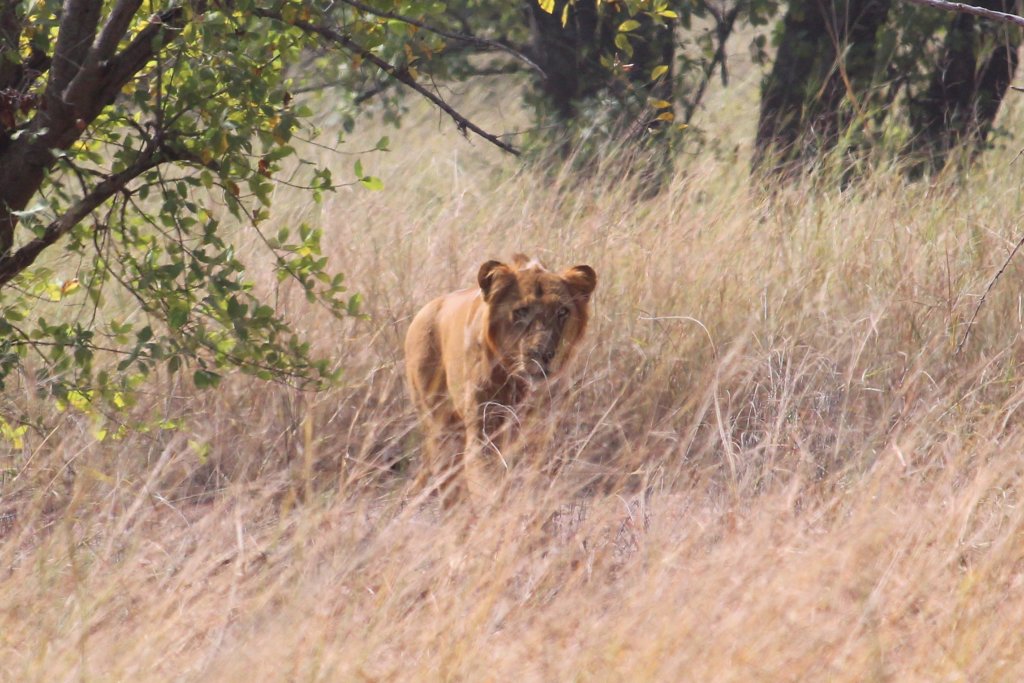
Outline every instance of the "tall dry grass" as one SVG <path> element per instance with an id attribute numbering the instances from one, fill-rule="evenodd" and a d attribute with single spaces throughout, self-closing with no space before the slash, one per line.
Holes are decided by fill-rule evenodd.
<path id="1" fill-rule="evenodd" d="M 394 139 L 395 153 L 364 162 L 388 184 L 385 193 L 341 192 L 319 208 L 282 194 L 280 215 L 320 223 L 334 264 L 366 298 L 369 320 L 333 322 L 286 291 L 276 293 L 296 324 L 346 371 L 341 387 L 310 395 L 232 375 L 217 389 L 197 394 L 177 377 L 155 377 L 143 390 L 138 415 L 180 420 L 182 426 L 97 442 L 91 419 L 73 411 L 49 414 L 25 385 L 7 397 L 45 415 L 50 431 L 29 434 L 23 449 L 3 455 L 0 555 L 0 680 L 653 680 L 1008 681 L 1024 679 L 1024 522 L 1022 518 L 1021 261 L 1013 260 L 986 298 L 962 352 L 955 353 L 980 296 L 1017 241 L 1023 196 L 1013 149 L 993 151 L 967 177 L 906 184 L 892 168 L 844 190 L 813 180 L 767 193 L 751 190 L 740 150 L 685 159 L 663 194 L 639 201 L 635 181 L 610 168 L 583 182 L 564 172 L 521 169 L 442 130 L 427 116 Z M 435 501 L 409 488 L 421 443 L 401 382 L 401 337 L 414 310 L 440 292 L 469 284 L 480 261 L 525 250 L 557 267 L 587 262 L 600 274 L 593 324 L 559 409 L 534 420 L 515 450 L 502 504 L 481 513 L 438 514 Z M 753 97 L 747 86 L 710 103 L 705 124 L 726 150 L 751 117 L 723 115 Z"/>

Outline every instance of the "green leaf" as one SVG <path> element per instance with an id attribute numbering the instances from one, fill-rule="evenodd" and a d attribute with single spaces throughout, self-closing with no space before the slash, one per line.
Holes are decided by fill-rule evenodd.
<path id="1" fill-rule="evenodd" d="M 381 179 L 373 176 L 367 176 L 360 179 L 360 183 L 367 189 L 375 191 L 383 190 L 384 185 Z"/>
<path id="2" fill-rule="evenodd" d="M 201 389 L 215 387 L 219 384 L 221 377 L 218 373 L 212 372 L 200 369 L 195 371 L 193 375 L 193 382 L 197 389 Z"/>
<path id="3" fill-rule="evenodd" d="M 553 14 L 555 5 L 555 0 L 538 0 L 538 2 L 540 9 L 549 14 Z"/>
<path id="4" fill-rule="evenodd" d="M 633 31 L 640 27 L 640 22 L 634 19 L 630 19 L 621 23 L 619 27 L 619 32 L 628 32 Z"/>
<path id="5" fill-rule="evenodd" d="M 632 57 L 633 53 L 633 49 L 626 34 L 618 33 L 614 39 L 614 44 L 629 57 Z"/>

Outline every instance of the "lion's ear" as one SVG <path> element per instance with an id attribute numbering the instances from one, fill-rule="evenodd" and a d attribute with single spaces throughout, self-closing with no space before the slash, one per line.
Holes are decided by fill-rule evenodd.
<path id="1" fill-rule="evenodd" d="M 496 284 L 504 277 L 512 274 L 511 269 L 507 265 L 495 260 L 490 260 L 482 264 L 478 272 L 478 283 L 482 293 L 484 301 L 490 301 L 491 296 L 497 289 Z"/>
<path id="2" fill-rule="evenodd" d="M 596 271 L 588 265 L 578 265 L 569 269 L 563 274 L 563 278 L 574 296 L 587 300 L 596 287 L 597 281 Z"/>

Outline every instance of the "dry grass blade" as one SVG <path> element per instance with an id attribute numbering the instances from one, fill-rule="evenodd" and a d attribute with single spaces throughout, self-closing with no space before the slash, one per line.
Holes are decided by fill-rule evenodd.
<path id="1" fill-rule="evenodd" d="M 955 353 L 959 354 L 967 341 L 972 327 L 989 293 L 1002 275 L 1013 258 L 1024 243 L 1024 236 L 1015 245 L 1000 268 L 989 282 L 971 316 L 961 341 L 957 345 Z"/>
<path id="2" fill-rule="evenodd" d="M 1010 253 L 1019 186 L 1004 170 L 1009 150 L 991 150 L 963 183 L 908 184 L 886 168 L 844 191 L 799 183 L 766 198 L 751 192 L 734 159 L 705 152 L 688 161 L 660 196 L 639 202 L 635 182 L 611 165 L 582 181 L 561 170 L 513 175 L 497 150 L 469 150 L 457 132 L 422 134 L 436 120 L 428 113 L 399 132 L 373 172 L 386 180 L 386 193 L 343 192 L 320 207 L 280 194 L 281 219 L 318 223 L 330 237 L 329 257 L 366 300 L 369 319 L 337 322 L 309 310 L 301 293 L 267 277 L 257 285 L 346 371 L 342 386 L 313 395 L 229 375 L 218 388 L 197 394 L 176 376 L 153 377 L 131 417 L 175 425 L 98 441 L 95 417 L 71 410 L 58 413 L 39 401 L 28 376 L 3 397 L 52 427 L 0 455 L 0 680 L 719 680 L 1024 681 L 1024 524 L 1024 396 L 1020 339 L 1024 314 L 1015 283 L 1024 272 Z M 401 340 L 413 312 L 435 295 L 471 283 L 480 262 L 526 250 L 552 263 L 590 263 L 598 273 L 592 321 L 566 396 L 504 453 L 512 469 L 500 504 L 478 515 L 462 508 L 441 516 L 434 497 L 413 489 L 421 440 L 401 379 Z M 741 140 L 757 87 L 754 71 L 736 90 L 708 99 L 708 135 Z M 987 286 L 959 345 L 966 295 Z"/>

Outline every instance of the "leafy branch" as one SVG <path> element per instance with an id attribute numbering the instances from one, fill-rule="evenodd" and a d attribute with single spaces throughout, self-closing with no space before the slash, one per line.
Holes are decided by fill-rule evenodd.
<path id="1" fill-rule="evenodd" d="M 47 225 L 40 236 L 30 241 L 11 254 L 0 257 L 0 287 L 4 286 L 35 261 L 42 251 L 70 232 L 74 227 L 108 199 L 124 189 L 130 181 L 167 160 L 156 153 L 155 146 L 146 149 L 132 165 L 120 172 L 108 177 L 98 184 L 60 217 Z"/>
<path id="2" fill-rule="evenodd" d="M 501 149 L 516 156 L 522 154 L 519 150 L 492 134 L 487 132 L 459 113 L 439 96 L 416 81 L 407 69 L 396 67 L 332 27 L 321 24 L 317 24 L 298 18 L 288 21 L 277 11 L 257 8 L 252 11 L 254 15 L 275 20 L 298 28 L 309 33 L 315 34 L 328 41 L 338 45 L 374 65 L 386 74 L 417 92 L 447 114 L 455 122 L 458 129 L 464 133 L 468 130 Z"/>
<path id="3" fill-rule="evenodd" d="M 488 39 L 467 33 L 461 33 L 448 30 L 393 12 L 377 9 L 356 0 L 340 0 L 345 4 L 358 10 L 378 17 L 396 20 L 449 39 L 502 51 L 507 53 L 528 66 L 542 77 L 547 78 L 544 70 L 534 61 L 525 54 L 521 48 L 517 48 L 506 41 Z"/>

